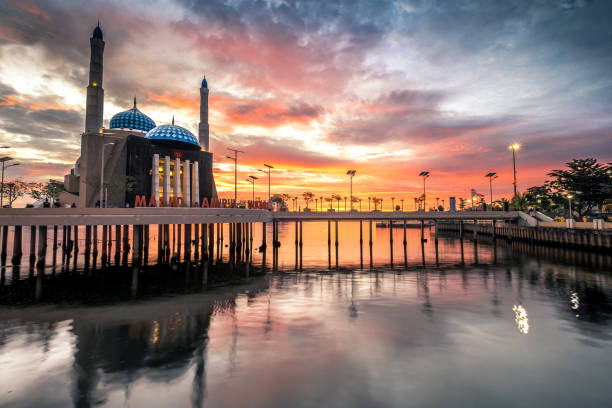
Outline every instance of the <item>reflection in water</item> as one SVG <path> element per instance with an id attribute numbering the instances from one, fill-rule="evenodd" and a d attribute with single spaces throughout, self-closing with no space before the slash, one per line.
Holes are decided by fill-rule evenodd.
<path id="1" fill-rule="evenodd" d="M 332 265 L 324 222 L 318 236 L 306 222 L 303 226 L 303 254 L 298 250 L 297 271 L 293 244 L 279 247 L 279 272 L 257 276 L 262 254 L 256 251 L 249 279 L 245 269 L 220 263 L 192 264 L 143 268 L 109 269 L 103 272 L 40 274 L 0 287 L 0 331 L 0 406 L 156 406 L 233 407 L 353 406 L 357 407 L 432 406 L 517 406 L 515 389 L 522 389 L 521 406 L 605 406 L 609 394 L 608 373 L 612 360 L 612 279 L 605 267 L 607 258 L 576 257 L 576 265 L 567 265 L 567 254 L 490 240 L 462 241 L 440 235 L 436 252 L 435 239 L 422 240 L 420 228 L 408 230 L 405 260 L 390 268 L 390 231 L 396 251 L 404 252 L 402 228 L 373 235 L 372 266 L 364 269 L 359 241 L 349 244 L 360 227 L 340 226 L 337 269 L 326 268 Z M 238 278 L 235 284 L 219 287 L 214 283 L 228 280 L 231 274 Z M 283 236 L 295 232 L 280 228 Z"/>
<path id="2" fill-rule="evenodd" d="M 517 325 L 518 330 L 523 334 L 528 334 L 530 328 L 528 316 L 527 311 L 522 305 L 514 305 L 512 309 L 515 314 L 515 321 Z"/>

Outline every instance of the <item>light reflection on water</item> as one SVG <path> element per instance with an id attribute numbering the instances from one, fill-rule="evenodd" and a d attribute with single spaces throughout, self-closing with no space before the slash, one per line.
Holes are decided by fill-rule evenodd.
<path id="1" fill-rule="evenodd" d="M 533 255 L 539 249 L 486 242 L 463 242 L 447 237 L 440 239 L 437 264 L 432 240 L 425 244 L 425 268 L 417 230 L 408 232 L 407 267 L 403 265 L 402 230 L 395 231 L 394 254 L 400 254 L 391 270 L 387 229 L 377 234 L 371 270 L 368 256 L 361 270 L 357 223 L 357 250 L 346 243 L 355 240 L 355 230 L 340 231 L 339 269 L 327 270 L 327 225 L 322 223 L 322 229 L 304 239 L 302 271 L 295 271 L 292 229 L 280 250 L 282 271 L 244 280 L 239 284 L 191 293 L 88 304 L 35 305 L 27 307 L 0 307 L 0 406 L 182 406 L 235 407 L 354 406 L 358 407 L 501 406 L 605 406 L 609 399 L 609 368 L 612 362 L 612 279 L 606 270 L 560 262 L 551 256 Z M 589 265 L 588 257 L 577 264 Z"/>

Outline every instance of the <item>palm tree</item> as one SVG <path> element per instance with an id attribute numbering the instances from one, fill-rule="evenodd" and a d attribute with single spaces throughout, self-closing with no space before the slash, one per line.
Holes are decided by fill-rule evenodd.
<path id="1" fill-rule="evenodd" d="M 352 197 L 352 202 L 355 203 L 359 202 L 360 204 L 361 200 L 361 199 L 355 196 Z M 353 206 L 350 207 L 353 208 Z M 361 207 L 360 210 L 361 212 Z"/>
<path id="2" fill-rule="evenodd" d="M 377 207 L 380 202 L 382 208 L 382 203 L 382 199 L 375 197 L 373 197 L 371 198 L 375 208 L 374 207 L 374 211 L 377 211 Z M 381 211 L 382 209 L 381 207 Z"/>
<path id="3" fill-rule="evenodd" d="M 331 200 L 337 201 L 337 211 L 339 211 L 340 202 L 342 199 L 343 198 L 339 195 L 334 193 L 331 198 L 333 199 Z"/>
<path id="4" fill-rule="evenodd" d="M 344 210 L 346 213 L 347 207 L 347 197 L 344 197 Z"/>
<path id="5" fill-rule="evenodd" d="M 310 208 L 309 207 L 309 202 L 313 200 L 314 196 L 315 195 L 311 192 L 304 192 L 302 195 L 306 204 L 306 209 Z"/>
<path id="6" fill-rule="evenodd" d="M 330 197 L 325 197 L 325 201 L 329 203 L 329 208 L 331 211 L 332 207 L 332 204 L 334 199 L 333 195 Z"/>
<path id="7" fill-rule="evenodd" d="M 371 197 L 368 197 L 368 211 L 370 211 L 371 199 Z"/>

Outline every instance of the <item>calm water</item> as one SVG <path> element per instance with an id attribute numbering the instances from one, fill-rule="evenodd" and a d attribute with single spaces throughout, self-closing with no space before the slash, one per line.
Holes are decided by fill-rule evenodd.
<path id="1" fill-rule="evenodd" d="M 296 264 L 293 223 L 281 228 L 280 271 L 237 280 L 232 284 L 203 288 L 200 266 L 151 268 L 138 272 L 137 291 L 133 291 L 132 269 L 87 274 L 47 270 L 45 276 L 29 275 L 27 266 L 17 274 L 7 267 L 0 309 L 0 406 L 23 407 L 107 406 L 158 407 L 404 407 L 457 406 L 461 407 L 608 406 L 612 391 L 612 285 L 610 257 L 515 244 L 464 241 L 442 236 L 437 249 L 426 231 L 427 242 L 421 247 L 419 230 L 409 230 L 404 257 L 402 229 L 394 231 L 393 259 L 389 242 L 389 229 L 375 231 L 372 258 L 367 245 L 367 223 L 364 227 L 365 247 L 359 251 L 359 223 L 340 223 L 338 259 L 333 244 L 328 252 L 326 223 L 304 224 L 302 258 Z M 224 264 L 210 267 L 209 275 L 225 276 L 231 266 Z M 253 268 L 262 267 L 262 254 L 254 253 Z M 236 276 L 245 276 L 242 270 L 232 270 Z M 257 230 L 253 242 L 262 240 Z"/>

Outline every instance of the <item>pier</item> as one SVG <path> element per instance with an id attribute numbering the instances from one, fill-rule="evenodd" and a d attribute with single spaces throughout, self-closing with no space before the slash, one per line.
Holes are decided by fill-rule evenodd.
<path id="1" fill-rule="evenodd" d="M 28 254 L 30 268 L 44 269 L 49 260 L 54 267 L 60 260 L 62 266 L 76 270 L 77 258 L 81 254 L 85 270 L 98 265 L 135 266 L 148 264 L 153 253 L 152 236 L 157 238 L 157 263 L 162 264 L 197 261 L 222 260 L 225 252 L 231 262 L 239 265 L 250 264 L 254 250 L 262 252 L 265 270 L 268 231 L 271 232 L 273 269 L 278 269 L 279 229 L 281 224 L 295 223 L 295 241 L 296 269 L 302 265 L 303 240 L 303 222 L 327 221 L 328 267 L 332 267 L 332 247 L 335 253 L 335 266 L 338 267 L 339 230 L 343 222 L 359 222 L 359 239 L 362 266 L 364 246 L 368 246 L 372 265 L 373 229 L 382 224 L 386 226 L 390 247 L 389 259 L 393 266 L 393 230 L 403 229 L 404 258 L 406 259 L 406 228 L 421 228 L 420 240 L 422 244 L 427 241 L 424 232 L 426 226 L 431 229 L 430 235 L 437 247 L 440 232 L 455 233 L 460 239 L 485 237 L 536 242 L 544 245 L 577 247 L 598 251 L 610 250 L 612 240 L 612 230 L 593 230 L 538 227 L 538 221 L 522 212 L 400 212 L 356 212 L 274 212 L 257 209 L 223 208 L 144 208 L 108 208 L 76 209 L 72 208 L 4 209 L 0 214 L 0 263 L 4 268 L 9 260 L 14 267 L 21 265 L 24 249 L 24 233 L 29 236 Z M 261 232 L 261 242 L 254 242 L 254 229 Z"/>

